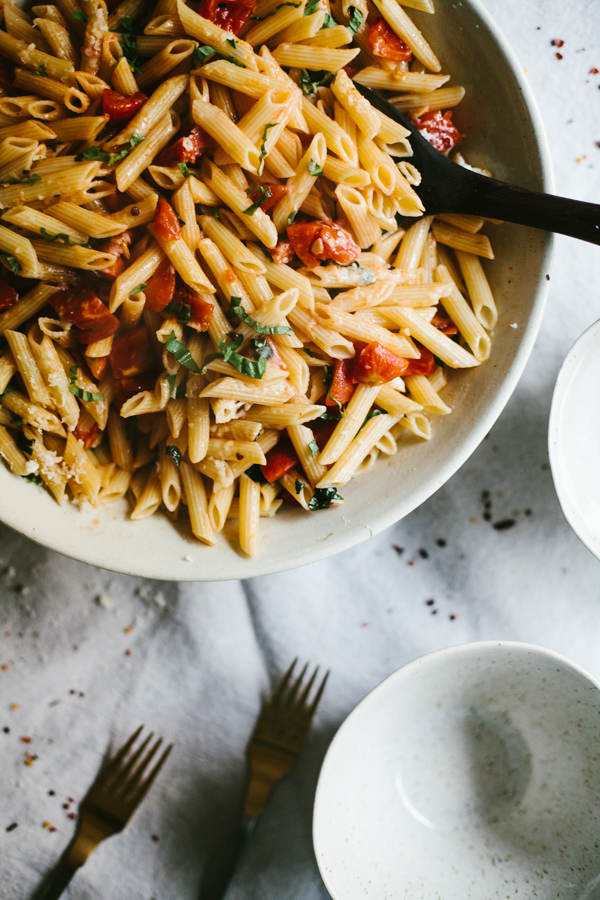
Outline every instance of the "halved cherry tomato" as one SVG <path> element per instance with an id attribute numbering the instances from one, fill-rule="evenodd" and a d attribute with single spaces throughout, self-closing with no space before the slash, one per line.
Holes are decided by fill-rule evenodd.
<path id="1" fill-rule="evenodd" d="M 291 262 L 295 254 L 291 244 L 289 241 L 279 241 L 275 247 L 275 248 L 268 250 L 275 263 L 284 264 Z"/>
<path id="2" fill-rule="evenodd" d="M 279 184 L 266 184 L 261 186 L 255 185 L 248 194 L 249 198 L 253 203 L 261 199 L 260 208 L 265 212 L 274 207 L 279 200 L 288 192 L 287 186 Z M 261 187 L 268 189 L 271 195 L 263 200 L 261 198 L 264 196 Z"/>
<path id="3" fill-rule="evenodd" d="M 80 330 L 77 334 L 78 340 L 85 345 L 108 338 L 116 332 L 120 324 L 118 318 L 109 312 L 107 308 L 92 288 L 85 288 L 75 295 L 68 290 L 61 290 L 48 299 L 52 307 L 62 318 L 76 326 Z"/>
<path id="4" fill-rule="evenodd" d="M 293 224 L 287 227 L 287 234 L 294 251 L 306 266 L 313 268 L 317 266 L 320 260 L 332 260 L 342 265 L 348 265 L 357 259 L 361 251 L 349 233 L 335 223 L 330 224 L 320 221 L 313 221 Z"/>
<path id="5" fill-rule="evenodd" d="M 276 481 L 297 465 L 299 464 L 299 460 L 289 437 L 283 437 L 273 449 L 266 454 L 266 464 L 261 467 L 264 476 L 268 482 L 272 483 Z"/>
<path id="6" fill-rule="evenodd" d="M 151 370 L 150 372 L 137 376 L 120 379 L 117 383 L 117 389 L 115 397 L 113 401 L 113 406 L 119 410 L 125 401 L 136 394 L 146 390 L 151 391 L 154 389 L 157 377 L 157 372 Z"/>
<path id="7" fill-rule="evenodd" d="M 218 25 L 225 30 L 237 35 L 246 23 L 256 7 L 256 0 L 206 0 L 198 13 Z"/>
<path id="8" fill-rule="evenodd" d="M 132 378 L 145 373 L 154 368 L 156 363 L 155 357 L 146 328 L 142 325 L 122 335 L 114 341 L 109 358 L 114 377 L 118 379 Z"/>
<path id="9" fill-rule="evenodd" d="M 10 309 L 18 302 L 19 296 L 16 290 L 7 283 L 4 279 L 0 279 L 0 313 Z"/>
<path id="10" fill-rule="evenodd" d="M 412 52 L 409 46 L 400 38 L 395 33 L 385 20 L 384 18 L 379 18 L 370 26 L 368 40 L 374 55 L 380 58 L 396 61 L 409 61 L 412 57 Z"/>
<path id="11" fill-rule="evenodd" d="M 179 290 L 175 292 L 173 299 L 177 303 L 186 305 L 190 307 L 190 318 L 187 324 L 195 330 L 202 332 L 207 331 L 213 319 L 214 313 L 214 307 L 212 303 L 201 298 L 191 295 L 184 290 Z"/>
<path id="12" fill-rule="evenodd" d="M 426 111 L 422 116 L 412 118 L 413 123 L 422 135 L 433 147 L 441 152 L 445 152 L 452 149 L 459 143 L 463 136 L 452 122 L 452 113 L 450 109 L 443 115 L 440 109 Z"/>
<path id="13" fill-rule="evenodd" d="M 176 277 L 176 273 L 175 269 L 168 258 L 165 258 L 159 265 L 155 273 L 149 280 L 145 290 L 146 304 L 149 308 L 155 312 L 161 312 L 173 298 L 175 290 Z"/>
<path id="14" fill-rule="evenodd" d="M 354 360 L 353 378 L 357 383 L 375 385 L 386 383 L 403 374 L 407 371 L 409 361 L 395 354 L 378 342 L 372 342 L 365 347 Z"/>
<path id="15" fill-rule="evenodd" d="M 105 115 L 110 116 L 111 120 L 116 121 L 128 120 L 134 116 L 148 99 L 146 95 L 140 91 L 126 97 L 117 92 L 107 88 L 103 91 L 102 98 L 103 111 Z"/>
<path id="16" fill-rule="evenodd" d="M 449 317 L 445 317 L 436 314 L 431 321 L 431 324 L 436 328 L 448 336 L 453 336 L 459 333 L 455 324 Z"/>
<path id="17" fill-rule="evenodd" d="M 130 230 L 127 230 L 122 233 L 98 245 L 98 249 L 100 252 L 112 254 L 117 257 L 116 261 L 110 266 L 102 270 L 98 270 L 98 274 L 107 279 L 113 281 L 124 271 L 125 265 L 122 256 L 125 255 L 128 259 L 129 253 L 129 245 L 132 239 L 132 234 Z"/>
<path id="18" fill-rule="evenodd" d="M 75 439 L 82 442 L 85 450 L 89 449 L 96 439 L 100 432 L 98 424 L 94 422 L 91 422 L 88 427 L 82 428 L 78 424 L 73 433 Z"/>
<path id="19" fill-rule="evenodd" d="M 100 380 L 103 376 L 106 370 L 108 363 L 108 357 L 101 357 L 99 358 L 86 358 L 88 367 L 95 380 Z"/>
<path id="20" fill-rule="evenodd" d="M 436 367 L 435 359 L 433 353 L 416 341 L 414 342 L 421 354 L 421 358 L 407 360 L 408 366 L 403 374 L 407 376 L 418 374 L 428 376 L 432 375 Z"/>
<path id="21" fill-rule="evenodd" d="M 202 129 L 198 126 L 194 126 L 187 135 L 179 139 L 171 146 L 162 151 L 157 160 L 157 164 L 164 166 L 174 166 L 180 163 L 195 163 L 198 157 L 212 146 L 213 142 L 209 135 Z"/>
<path id="22" fill-rule="evenodd" d="M 327 406 L 338 406 L 338 404 L 346 404 L 351 398 L 355 389 L 355 382 L 353 379 L 354 360 L 344 360 L 334 360 L 333 375 L 331 385 L 327 393 L 325 402 Z"/>
<path id="23" fill-rule="evenodd" d="M 272 355 L 268 361 L 270 365 L 279 368 L 283 370 L 287 369 L 287 366 L 279 352 L 277 346 L 271 337 L 267 337 L 267 340 L 270 346 L 272 351 Z"/>
<path id="24" fill-rule="evenodd" d="M 160 197 L 157 204 L 153 225 L 157 236 L 162 239 L 168 241 L 174 241 L 181 238 L 181 230 L 178 218 L 175 212 L 171 206 L 164 198 Z"/>

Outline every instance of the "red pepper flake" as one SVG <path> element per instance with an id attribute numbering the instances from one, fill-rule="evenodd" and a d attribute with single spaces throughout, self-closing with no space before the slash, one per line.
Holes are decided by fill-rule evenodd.
<path id="1" fill-rule="evenodd" d="M 430 556 L 427 550 L 423 548 L 422 548 L 418 550 L 418 553 L 421 558 L 426 559 Z"/>
<path id="2" fill-rule="evenodd" d="M 74 803 L 75 801 L 75 799 L 71 797 L 69 797 L 67 798 L 70 803 Z"/>
<path id="3" fill-rule="evenodd" d="M 441 548 L 445 547 L 447 545 L 447 541 L 445 539 L 439 538 L 437 539 L 436 540 L 436 545 Z"/>
<path id="4" fill-rule="evenodd" d="M 128 648 L 125 652 L 126 657 L 127 656 L 131 656 L 132 651 L 129 649 Z"/>
<path id="5" fill-rule="evenodd" d="M 398 555 L 402 555 L 404 552 L 404 548 L 399 546 L 400 545 L 393 544 L 395 545 L 392 545 L 394 550 L 395 550 Z"/>
<path id="6" fill-rule="evenodd" d="M 157 843 L 160 841 L 160 837 L 158 835 L 154 834 L 152 835 L 151 836 L 151 840 L 156 843 Z"/>
<path id="7" fill-rule="evenodd" d="M 435 604 L 435 600 L 432 598 L 431 598 L 426 601 L 426 605 L 428 606 L 432 606 Z"/>
<path id="8" fill-rule="evenodd" d="M 362 624 L 361 622 L 361 627 L 369 627 L 370 625 L 370 623 L 368 622 L 363 622 Z"/>
<path id="9" fill-rule="evenodd" d="M 70 804 L 68 803 L 63 803 L 62 806 L 63 809 L 68 810 Z"/>
<path id="10" fill-rule="evenodd" d="M 561 48 L 564 44 L 564 40 L 560 39 L 554 39 L 551 41 L 551 45 L 554 46 Z"/>
<path id="11" fill-rule="evenodd" d="M 516 525 L 516 520 L 512 518 L 509 518 L 502 520 L 493 524 L 493 528 L 498 531 L 501 531 L 509 529 Z"/>
<path id="12" fill-rule="evenodd" d="M 53 796 L 55 796 L 56 792 L 52 789 L 51 788 L 48 792 L 48 795 Z"/>
<path id="13" fill-rule="evenodd" d="M 7 671 L 8 669 L 8 664 L 4 663 L 1 667 L 2 671 Z"/>
<path id="14" fill-rule="evenodd" d="M 51 832 L 54 832 L 58 830 L 55 826 L 52 825 L 49 821 L 45 821 L 41 826 Z"/>
<path id="15" fill-rule="evenodd" d="M 14 830 L 18 827 L 18 822 L 14 822 L 7 826 L 5 830 L 7 832 L 15 831 Z"/>
<path id="16" fill-rule="evenodd" d="M 3 728 L 3 732 L 7 734 L 10 733 L 10 728 L 6 726 L 4 727 Z"/>
<path id="17" fill-rule="evenodd" d="M 32 743 L 34 739 L 28 736 L 22 736 L 21 738 L 21 742 L 28 744 Z"/>
<path id="18" fill-rule="evenodd" d="M 563 59 L 563 55 L 561 53 L 557 52 L 556 51 L 555 55 L 558 60 L 562 60 Z"/>
<path id="19" fill-rule="evenodd" d="M 11 703 L 13 704 L 10 704 L 10 709 L 14 711 L 19 709 L 19 704 L 15 703 Z"/>
<path id="20" fill-rule="evenodd" d="M 70 812 L 66 815 L 69 819 L 73 820 L 77 819 L 77 814 L 74 812 Z"/>
<path id="21" fill-rule="evenodd" d="M 592 75 L 599 74 L 600 72 L 600 70 L 596 67 L 592 67 L 589 72 L 589 74 L 594 74 Z"/>
<path id="22" fill-rule="evenodd" d="M 31 754 L 27 751 L 25 755 L 24 764 L 28 766 L 33 766 L 34 762 L 39 758 L 36 754 Z"/>
<path id="23" fill-rule="evenodd" d="M 449 617 L 450 620 L 452 621 L 456 620 L 457 616 L 454 614 L 450 614 Z"/>
<path id="24" fill-rule="evenodd" d="M 417 560 L 417 558 L 419 557 L 415 556 L 410 560 L 408 561 L 408 565 L 411 566 L 413 566 Z"/>

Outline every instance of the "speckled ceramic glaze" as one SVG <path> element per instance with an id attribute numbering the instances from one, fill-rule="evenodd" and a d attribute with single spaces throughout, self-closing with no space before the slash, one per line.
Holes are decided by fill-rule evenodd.
<path id="1" fill-rule="evenodd" d="M 494 334 L 491 360 L 480 367 L 453 373 L 443 396 L 454 414 L 434 419 L 432 440 L 427 444 L 406 433 L 395 456 L 381 458 L 373 470 L 341 489 L 346 504 L 328 511 L 308 514 L 288 508 L 272 519 L 262 519 L 257 556 L 247 559 L 237 548 L 237 522 L 229 524 L 214 548 L 199 544 L 186 529 L 161 514 L 135 523 L 127 518 L 128 507 L 125 502 L 105 508 L 79 510 L 69 502 L 59 508 L 43 489 L 14 477 L 0 464 L 0 520 L 43 545 L 83 561 L 125 573 L 176 581 L 206 581 L 245 578 L 305 565 L 352 546 L 394 523 L 427 499 L 458 469 L 484 438 L 509 399 L 530 354 L 540 324 L 546 291 L 552 239 L 548 233 L 511 225 L 488 226 L 496 255 L 494 263 L 484 262 L 501 313 Z M 441 59 L 442 71 L 452 75 L 452 83 L 465 85 L 467 95 L 454 117 L 466 136 L 461 150 L 472 165 L 489 167 L 496 177 L 539 190 L 552 191 L 552 176 L 545 136 L 523 70 L 479 0 L 437 0 L 435 16 L 410 11 Z"/>
<path id="2" fill-rule="evenodd" d="M 596 322 L 580 336 L 568 353 L 560 371 L 555 388 L 549 425 L 549 454 L 556 491 L 564 513 L 573 530 L 593 554 L 600 559 L 600 467 L 598 463 L 600 441 L 600 322 Z"/>
<path id="3" fill-rule="evenodd" d="M 314 816 L 314 848 L 321 873 L 332 900 L 505 900 L 509 898 L 552 900 L 597 900 L 600 894 L 600 688 L 584 671 L 550 651 L 527 644 L 484 642 L 450 648 L 419 658 L 391 675 L 359 704 L 336 734 L 325 759 L 318 784 Z"/>

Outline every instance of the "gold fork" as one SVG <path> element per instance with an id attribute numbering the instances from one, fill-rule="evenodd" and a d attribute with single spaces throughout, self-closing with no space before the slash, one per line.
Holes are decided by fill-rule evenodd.
<path id="1" fill-rule="evenodd" d="M 56 866 L 39 887 L 32 900 L 57 900 L 66 888 L 77 869 L 84 864 L 90 854 L 100 842 L 123 829 L 153 783 L 171 751 L 173 744 L 168 745 L 146 776 L 146 771 L 162 745 L 162 736 L 146 751 L 155 734 L 151 732 L 134 751 L 133 747 L 145 726 L 141 725 L 114 756 L 105 762 L 79 808 L 79 817 L 75 836 Z"/>
<path id="2" fill-rule="evenodd" d="M 297 659 L 290 667 L 280 680 L 271 698 L 263 702 L 259 719 L 248 746 L 249 778 L 242 811 L 236 833 L 227 851 L 209 862 L 202 882 L 200 900 L 221 900 L 225 895 L 246 839 L 253 830 L 257 818 L 264 808 L 275 785 L 294 767 L 322 695 L 329 675 L 327 671 L 311 699 L 319 669 L 316 668 L 307 682 L 303 684 L 308 668 L 308 662 L 302 669 L 298 676 L 292 681 Z"/>

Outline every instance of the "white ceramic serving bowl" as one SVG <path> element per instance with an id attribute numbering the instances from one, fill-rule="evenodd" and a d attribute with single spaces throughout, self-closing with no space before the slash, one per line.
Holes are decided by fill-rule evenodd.
<path id="1" fill-rule="evenodd" d="M 273 519 L 261 519 L 261 539 L 257 556 L 249 560 L 238 551 L 234 524 L 229 542 L 223 535 L 213 549 L 203 546 L 161 514 L 136 523 L 126 519 L 126 503 L 81 512 L 69 502 L 60 508 L 43 489 L 15 478 L 0 464 L 0 519 L 9 526 L 45 546 L 88 563 L 131 574 L 167 580 L 219 580 L 251 577 L 304 565 L 347 548 L 394 523 L 423 502 L 453 474 L 481 442 L 509 399 L 532 349 L 542 315 L 553 239 L 547 233 L 517 226 L 489 226 L 497 259 L 487 269 L 500 311 L 500 320 L 494 334 L 491 360 L 479 368 L 455 373 L 444 395 L 454 414 L 435 420 L 433 441 L 426 444 L 407 435 L 397 456 L 381 459 L 373 470 L 341 490 L 346 504 L 326 512 L 307 514 L 288 509 Z M 472 165 L 490 167 L 496 177 L 535 189 L 552 190 L 551 168 L 544 132 L 522 68 L 479 0 L 438 0 L 434 16 L 410 10 L 441 59 L 443 71 L 452 74 L 452 83 L 465 85 L 467 94 L 456 115 L 456 122 L 467 134 L 462 150 Z"/>
<path id="2" fill-rule="evenodd" d="M 581 540 L 596 557 L 600 559 L 600 467 L 599 463 L 600 429 L 600 320 L 585 331 L 570 349 L 563 363 L 555 386 L 549 423 L 549 455 L 556 491 L 567 521 Z"/>
<path id="3" fill-rule="evenodd" d="M 392 674 L 357 706 L 335 736 L 322 767 L 315 801 L 313 835 L 316 858 L 331 900 L 501 900 L 518 896 L 543 900 L 596 900 L 600 883 L 600 688 L 583 670 L 554 653 L 531 644 L 483 642 L 448 648 L 417 659 Z"/>

